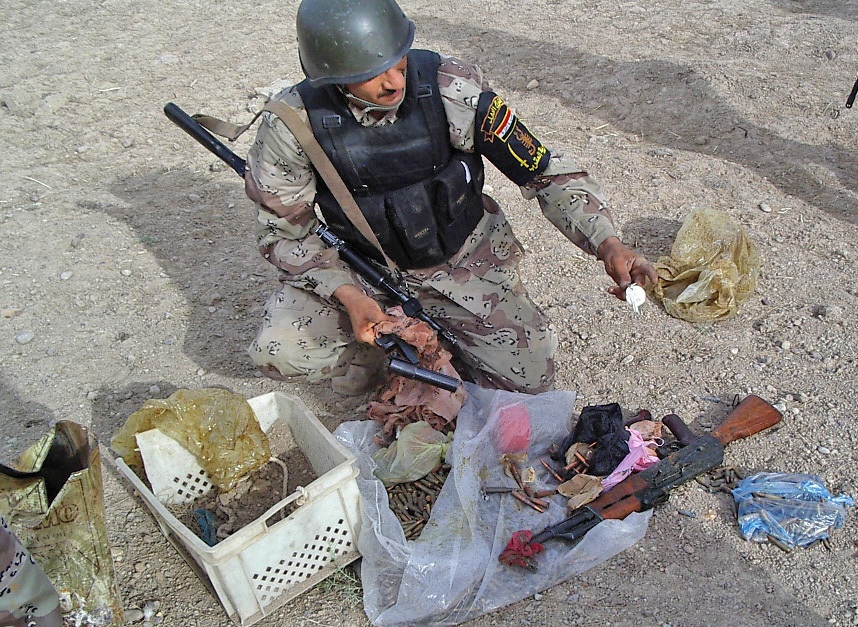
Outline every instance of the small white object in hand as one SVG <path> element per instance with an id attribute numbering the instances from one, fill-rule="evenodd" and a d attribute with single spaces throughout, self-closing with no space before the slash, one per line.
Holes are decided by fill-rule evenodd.
<path id="1" fill-rule="evenodd" d="M 633 284 L 626 289 L 625 294 L 626 301 L 633 309 L 635 313 L 639 313 L 639 308 L 646 301 L 646 297 L 644 289 L 636 284 Z"/>

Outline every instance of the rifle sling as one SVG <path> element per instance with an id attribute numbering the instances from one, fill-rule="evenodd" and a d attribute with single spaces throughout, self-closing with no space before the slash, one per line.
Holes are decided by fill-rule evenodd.
<path id="1" fill-rule="evenodd" d="M 213 133 L 234 141 L 256 122 L 259 116 L 266 111 L 275 115 L 284 123 L 304 150 L 318 173 L 324 181 L 350 221 L 367 240 L 381 253 L 389 270 L 396 276 L 398 268 L 382 248 L 379 242 L 348 188 L 313 134 L 311 129 L 292 108 L 280 101 L 270 100 L 253 118 L 249 123 L 241 126 L 230 123 L 211 116 L 196 114 L 192 116 L 200 125 Z"/>
<path id="2" fill-rule="evenodd" d="M 312 132 L 311 128 L 303 122 L 296 112 L 286 104 L 279 101 L 269 101 L 262 110 L 272 113 L 283 121 L 306 152 L 314 166 L 347 216 L 364 237 L 383 255 L 387 267 L 395 274 L 397 270 L 396 264 L 388 257 L 347 187 Z"/>

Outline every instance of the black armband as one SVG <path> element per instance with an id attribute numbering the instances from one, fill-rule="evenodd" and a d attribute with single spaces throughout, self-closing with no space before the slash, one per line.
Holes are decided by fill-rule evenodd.
<path id="1" fill-rule="evenodd" d="M 477 108 L 475 145 L 477 151 L 484 156 L 506 176 L 519 186 L 529 183 L 546 169 L 549 161 L 550 153 L 542 143 L 532 134 L 503 100 L 493 92 L 487 91 L 480 95 Z"/>

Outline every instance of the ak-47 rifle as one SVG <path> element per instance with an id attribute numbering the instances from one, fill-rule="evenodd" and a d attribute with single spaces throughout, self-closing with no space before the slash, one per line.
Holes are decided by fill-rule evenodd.
<path id="1" fill-rule="evenodd" d="M 781 413 L 766 401 L 755 395 L 749 395 L 731 411 L 724 421 L 710 432 L 692 439 L 684 446 L 645 470 L 631 475 L 593 501 L 573 511 L 569 517 L 533 535 L 529 532 L 518 532 L 498 559 L 505 564 L 533 569 L 537 566 L 531 556 L 542 550 L 542 543 L 555 537 L 575 543 L 601 521 L 607 519 L 622 519 L 634 512 L 644 511 L 666 501 L 670 490 L 721 465 L 724 457 L 724 447 L 735 440 L 751 436 L 778 423 L 782 417 Z M 690 431 L 674 416 L 670 428 L 677 431 L 678 440 L 689 440 Z"/>
<path id="2" fill-rule="evenodd" d="M 400 305 L 407 316 L 423 321 L 455 350 L 459 348 L 456 337 L 426 313 L 418 299 L 400 288 L 387 273 L 374 265 L 324 224 L 320 224 L 314 233 L 326 244 L 336 249 L 341 259 L 370 284 L 385 293 Z M 429 384 L 452 392 L 458 389 L 461 382 L 456 378 L 418 366 L 418 358 L 415 350 L 400 338 L 388 334 L 377 339 L 375 343 L 389 355 L 389 370 L 395 374 Z M 246 162 L 215 137 L 194 118 L 171 101 L 164 106 L 164 113 L 171 121 L 232 168 L 240 177 L 245 178 Z"/>

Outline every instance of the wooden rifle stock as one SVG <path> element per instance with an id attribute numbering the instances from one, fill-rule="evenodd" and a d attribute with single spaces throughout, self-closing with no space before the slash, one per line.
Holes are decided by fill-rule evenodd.
<path id="1" fill-rule="evenodd" d="M 711 431 L 711 435 L 717 439 L 724 446 L 735 440 L 751 436 L 778 423 L 782 419 L 782 414 L 766 401 L 755 395 L 749 395 L 732 410 L 725 420 Z"/>

